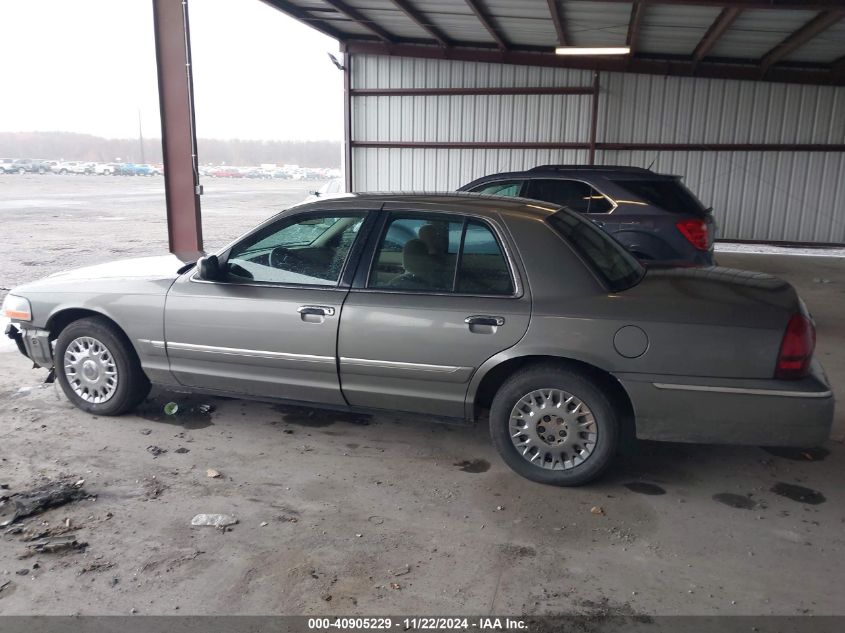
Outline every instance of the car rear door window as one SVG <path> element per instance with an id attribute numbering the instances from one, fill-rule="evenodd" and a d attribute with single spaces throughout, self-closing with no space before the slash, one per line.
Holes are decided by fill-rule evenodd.
<path id="1" fill-rule="evenodd" d="M 391 215 L 377 251 L 375 261 L 371 271 L 368 287 L 376 289 L 488 295 L 509 295 L 514 293 L 513 281 L 503 250 L 491 229 L 482 221 L 467 218 L 434 214 L 407 216 Z"/>
<path id="2" fill-rule="evenodd" d="M 365 211 L 350 213 L 298 215 L 271 226 L 247 238 L 232 249 L 226 263 L 227 281 L 328 286 L 337 286 L 346 258 L 366 215 Z"/>
<path id="3" fill-rule="evenodd" d="M 580 213 L 608 213 L 615 207 L 609 199 L 587 183 L 578 180 L 558 179 L 538 179 L 529 181 L 523 196 L 563 206 Z"/>
<path id="4" fill-rule="evenodd" d="M 622 179 L 614 180 L 614 183 L 622 187 L 636 196 L 670 213 L 704 215 L 706 210 L 703 204 L 677 179 L 668 177 L 659 179 Z"/>
<path id="5" fill-rule="evenodd" d="M 508 180 L 506 181 L 498 181 L 491 183 L 487 183 L 473 189 L 472 192 L 481 194 L 503 196 L 512 197 L 519 196 L 523 185 L 525 181 L 519 180 Z"/>

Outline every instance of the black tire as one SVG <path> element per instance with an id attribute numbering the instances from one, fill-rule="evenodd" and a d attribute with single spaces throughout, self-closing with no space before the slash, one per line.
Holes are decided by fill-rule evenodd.
<path id="1" fill-rule="evenodd" d="M 68 399 L 78 408 L 89 413 L 106 416 L 116 416 L 128 412 L 138 405 L 149 393 L 151 386 L 130 343 L 122 331 L 104 317 L 89 317 L 72 322 L 61 332 L 56 342 L 55 353 L 56 374 L 61 387 Z M 76 393 L 71 385 L 65 369 L 65 353 L 72 342 L 81 337 L 90 337 L 104 345 L 113 358 L 117 374 L 117 386 L 107 400 L 98 403 L 90 402 Z"/>
<path id="2" fill-rule="evenodd" d="M 588 375 L 575 369 L 553 364 L 537 364 L 518 371 L 503 384 L 495 395 L 490 412 L 490 432 L 493 443 L 506 464 L 517 473 L 535 482 L 559 486 L 579 486 L 595 480 L 604 472 L 615 456 L 619 440 L 620 415 L 613 403 Z M 582 462 L 565 469 L 544 468 L 529 461 L 511 440 L 510 420 L 512 411 L 522 398 L 535 391 L 555 388 L 576 397 L 592 412 L 595 426 L 595 443 L 590 453 Z M 548 444 L 529 449 L 529 456 L 539 451 L 543 460 L 542 450 L 547 448 Z M 568 428 L 561 433 L 572 433 Z M 586 448 L 578 442 L 582 451 Z"/>

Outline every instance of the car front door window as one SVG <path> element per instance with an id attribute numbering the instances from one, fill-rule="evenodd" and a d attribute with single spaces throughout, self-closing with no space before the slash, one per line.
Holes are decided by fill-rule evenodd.
<path id="1" fill-rule="evenodd" d="M 526 197 L 544 201 L 563 206 L 580 213 L 609 213 L 614 206 L 607 197 L 588 184 L 579 180 L 556 179 L 537 179 L 529 181 L 527 188 Z"/>
<path id="2" fill-rule="evenodd" d="M 282 223 L 274 225 L 249 237 L 232 249 L 226 262 L 226 281 L 238 282 L 333 286 L 338 284 L 345 260 L 363 222 L 366 213 L 360 212 L 297 216 Z"/>

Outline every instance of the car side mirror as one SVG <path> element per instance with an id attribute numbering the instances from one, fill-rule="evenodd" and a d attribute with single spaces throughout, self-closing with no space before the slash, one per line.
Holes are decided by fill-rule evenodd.
<path id="1" fill-rule="evenodd" d="M 211 281 L 219 279 L 221 275 L 221 269 L 218 257 L 215 255 L 210 255 L 199 258 L 197 262 L 197 271 L 199 279 Z"/>

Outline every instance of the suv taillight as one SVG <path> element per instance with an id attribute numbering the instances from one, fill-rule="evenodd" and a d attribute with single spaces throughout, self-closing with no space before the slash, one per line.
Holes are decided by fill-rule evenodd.
<path id="1" fill-rule="evenodd" d="M 692 245 L 696 250 L 707 250 L 709 246 L 708 224 L 703 220 L 686 220 L 675 223 L 677 228 Z"/>
<path id="2" fill-rule="evenodd" d="M 804 314 L 793 314 L 788 323 L 781 344 L 775 375 L 776 379 L 799 379 L 804 377 L 808 374 L 815 345 L 816 336 L 814 324 Z"/>

